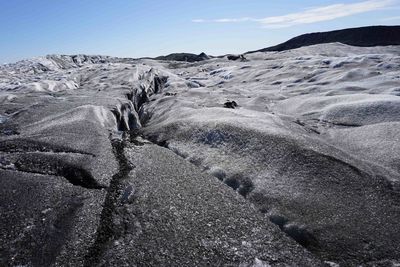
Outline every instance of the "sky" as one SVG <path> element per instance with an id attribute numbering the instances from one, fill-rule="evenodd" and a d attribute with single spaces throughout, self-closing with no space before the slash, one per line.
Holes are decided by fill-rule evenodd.
<path id="1" fill-rule="evenodd" d="M 241 53 L 278 44 L 303 33 L 373 25 L 400 25 L 400 0 L 332 0 L 324 1 L 306 0 L 300 1 L 276 0 L 137 0 L 0 0 L 0 63 L 8 63 L 23 59 L 50 54 L 97 54 L 124 57 L 152 57 L 176 52 L 205 53 L 212 55 L 221 55 L 231 53 Z"/>

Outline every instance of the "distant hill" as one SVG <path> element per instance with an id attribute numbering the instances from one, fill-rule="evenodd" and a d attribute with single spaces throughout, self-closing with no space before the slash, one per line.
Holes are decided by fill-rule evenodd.
<path id="1" fill-rule="evenodd" d="M 153 59 L 160 60 L 164 60 L 179 61 L 192 62 L 196 62 L 206 60 L 212 58 L 204 53 L 199 54 L 199 55 L 188 53 L 174 53 L 166 56 L 160 56 Z"/>
<path id="2" fill-rule="evenodd" d="M 396 45 L 400 45 L 400 26 L 369 26 L 367 27 L 353 28 L 324 32 L 311 33 L 298 36 L 278 45 L 254 51 L 248 52 L 246 53 L 276 51 L 283 51 L 317 44 L 338 42 L 349 45 L 364 47 L 379 46 Z"/>

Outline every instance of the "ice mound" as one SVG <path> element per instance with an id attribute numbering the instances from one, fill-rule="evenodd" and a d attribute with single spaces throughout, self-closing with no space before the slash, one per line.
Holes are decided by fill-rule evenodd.
<path id="1" fill-rule="evenodd" d="M 98 124 L 102 127 L 109 129 L 116 129 L 116 122 L 114 117 L 110 110 L 100 106 L 88 105 L 84 105 L 73 109 L 67 112 L 53 116 L 47 117 L 40 121 L 26 126 L 30 132 L 44 132 L 50 128 L 55 128 L 64 127 L 70 125 L 85 123 L 90 124 Z"/>
<path id="2" fill-rule="evenodd" d="M 321 115 L 321 120 L 340 125 L 358 126 L 379 123 L 400 121 L 400 100 L 393 100 L 391 101 L 370 101 L 348 102 L 344 104 L 340 104 L 334 105 L 326 110 L 322 116 Z"/>
<path id="3" fill-rule="evenodd" d="M 77 89 L 79 86 L 76 82 L 72 81 L 44 81 L 46 80 L 26 85 L 26 90 L 30 91 L 43 92 L 57 92 L 61 91 Z"/>
<path id="4" fill-rule="evenodd" d="M 76 55 L 68 56 L 70 55 L 49 55 L 44 57 L 38 57 L 31 59 L 23 60 L 15 63 L 7 64 L 0 66 L 0 69 L 11 69 L 15 72 L 19 73 L 34 74 L 38 74 L 51 71 L 55 71 L 59 69 L 65 69 L 76 68 L 81 67 L 85 65 L 100 64 L 112 61 L 117 61 L 117 59 L 106 56 L 98 56 Z"/>
<path id="5" fill-rule="evenodd" d="M 362 155 L 361 157 L 371 162 L 378 163 L 398 173 L 400 172 L 400 144 L 399 140 L 400 136 L 400 123 L 395 121 L 396 122 L 385 122 L 346 129 L 332 129 L 328 131 L 328 135 L 331 140 L 338 145 L 347 149 L 352 155 Z M 395 172 L 389 175 L 389 179 L 398 181 L 398 176 Z"/>

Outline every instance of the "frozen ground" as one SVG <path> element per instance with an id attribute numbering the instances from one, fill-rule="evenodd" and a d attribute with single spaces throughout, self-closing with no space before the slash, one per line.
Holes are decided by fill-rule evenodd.
<path id="1" fill-rule="evenodd" d="M 247 266 L 289 265 L 394 266 L 400 262 L 400 90 L 400 50 L 398 46 L 362 48 L 333 43 L 300 48 L 288 51 L 249 54 L 243 59 L 214 58 L 195 63 L 124 59 L 96 56 L 51 56 L 0 66 L 0 173 L 3 184 L 1 196 L 0 263 L 4 265 L 119 265 L 139 265 L 144 262 L 155 265 L 220 265 L 229 264 Z"/>

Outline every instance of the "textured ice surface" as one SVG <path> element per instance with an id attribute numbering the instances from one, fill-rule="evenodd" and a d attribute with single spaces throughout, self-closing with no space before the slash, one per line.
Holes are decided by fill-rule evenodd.
<path id="1" fill-rule="evenodd" d="M 95 181 L 108 185 L 113 169 L 108 166 L 108 159 L 112 157 L 108 136 L 121 136 L 122 131 L 133 130 L 153 142 L 165 147 L 196 166 L 197 170 L 212 175 L 221 186 L 225 185 L 254 206 L 265 218 L 266 224 L 274 223 L 278 229 L 331 265 L 342 263 L 346 265 L 373 265 L 400 261 L 400 234 L 398 223 L 400 216 L 399 182 L 400 172 L 399 122 L 400 108 L 400 50 L 398 46 L 363 48 L 348 46 L 336 43 L 312 46 L 284 52 L 255 53 L 246 56 L 247 61 L 232 61 L 225 58 L 216 58 L 194 63 L 166 61 L 122 59 L 97 56 L 51 56 L 24 61 L 0 67 L 0 129 L 4 150 L 21 149 L 27 153 L 41 146 L 41 153 L 49 153 L 42 146 L 47 143 L 53 150 L 73 153 L 72 159 L 61 155 L 54 156 L 57 164 L 48 166 L 48 172 L 66 174 L 58 171 L 58 162 L 74 164 L 78 162 L 91 173 Z M 32 171 L 49 155 L 29 155 L 30 164 L 21 166 Z M 119 246 L 108 252 L 110 263 L 117 259 Z M 19 155 L 11 156 L 6 153 L 6 162 L 18 162 Z M 264 264 L 264 259 L 254 257 L 250 260 L 256 266 Z M 146 166 L 144 184 L 153 172 Z M 140 200 L 147 197 L 134 189 Z M 152 162 L 157 160 L 157 153 L 151 152 Z M 225 103 L 238 103 L 227 109 Z M 161 166 L 156 173 L 164 173 Z M 153 205 L 160 205 L 156 198 Z M 183 164 L 180 171 L 185 174 Z"/>
<path id="2" fill-rule="evenodd" d="M 351 263 L 370 262 L 399 257 L 396 243 L 399 238 L 397 221 L 399 212 L 399 169 L 400 155 L 398 151 L 400 64 L 400 51 L 398 47 L 356 48 L 339 44 L 330 44 L 307 47 L 281 53 L 258 53 L 247 56 L 248 62 L 232 62 L 225 59 L 213 59 L 200 64 L 173 64 L 179 76 L 188 80 L 201 81 L 202 86 L 195 88 L 184 86 L 174 87 L 171 91 L 175 94 L 164 97 L 156 97 L 146 107 L 153 116 L 143 129 L 145 135 L 213 175 L 244 196 L 273 220 L 277 216 L 284 218 L 280 226 L 283 231 L 303 245 L 327 260 Z M 235 101 L 239 105 L 234 109 L 224 108 L 225 101 Z"/>

